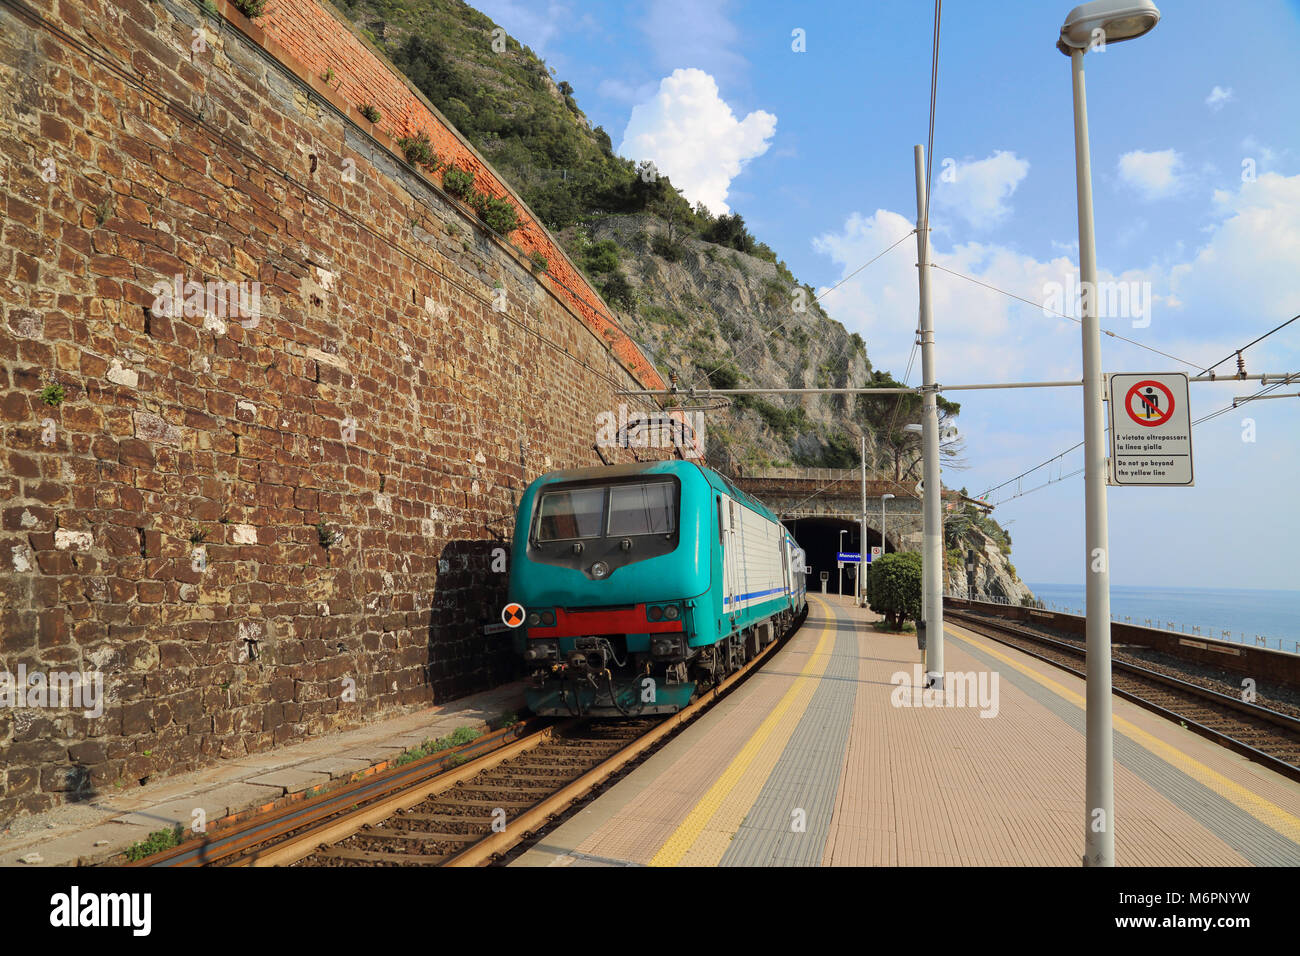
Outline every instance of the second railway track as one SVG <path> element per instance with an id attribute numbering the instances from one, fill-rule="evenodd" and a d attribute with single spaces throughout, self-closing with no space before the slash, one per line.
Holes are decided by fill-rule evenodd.
<path id="1" fill-rule="evenodd" d="M 1127 661 L 1112 660 L 1112 683 L 1115 694 L 1178 722 L 1197 733 L 1295 780 L 1300 780 L 1300 719 L 1210 689 L 1196 683 Z M 1058 639 L 1018 624 L 949 609 L 944 614 L 976 634 L 1013 646 L 1039 659 L 1084 677 L 1085 650 L 1080 643 Z"/>

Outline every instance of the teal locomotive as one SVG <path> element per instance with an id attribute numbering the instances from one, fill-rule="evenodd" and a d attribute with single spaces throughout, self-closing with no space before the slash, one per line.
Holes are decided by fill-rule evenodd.
<path id="1" fill-rule="evenodd" d="M 525 622 L 514 630 L 515 648 L 529 668 L 534 682 L 527 695 L 530 708 L 540 715 L 632 716 L 674 712 L 686 706 L 698 688 L 713 686 L 800 620 L 806 612 L 805 555 L 773 513 L 715 472 L 686 459 L 558 471 L 539 477 L 526 490 L 519 504 L 510 566 L 509 599 L 525 608 Z"/>

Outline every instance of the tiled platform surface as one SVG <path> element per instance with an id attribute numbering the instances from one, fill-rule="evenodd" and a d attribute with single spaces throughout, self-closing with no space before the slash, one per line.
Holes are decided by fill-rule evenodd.
<path id="1" fill-rule="evenodd" d="M 100 794 L 85 802 L 62 806 L 41 814 L 18 818 L 0 838 L 0 866 L 59 865 L 88 864 L 106 860 L 154 832 L 178 823 L 189 829 L 198 808 L 210 825 L 227 816 L 271 804 L 290 795 L 382 763 L 427 740 L 447 735 L 463 725 L 485 730 L 491 721 L 524 710 L 524 682 L 516 682 L 439 706 L 264 753 L 226 761 L 207 769 L 177 776 L 133 791 Z"/>
<path id="2" fill-rule="evenodd" d="M 952 624 L 946 628 L 945 671 L 983 674 L 988 690 L 997 674 L 996 715 L 991 706 L 897 706 L 900 672 L 909 689 L 921 658 L 913 635 L 891 636 L 867 627 L 868 614 L 833 596 L 817 596 L 802 631 L 759 673 L 648 761 L 516 861 L 514 865 L 1079 865 L 1083 842 L 1084 796 L 1083 681 Z M 1114 700 L 1116 851 L 1118 865 L 1300 865 L 1300 786 L 1124 700 Z"/>

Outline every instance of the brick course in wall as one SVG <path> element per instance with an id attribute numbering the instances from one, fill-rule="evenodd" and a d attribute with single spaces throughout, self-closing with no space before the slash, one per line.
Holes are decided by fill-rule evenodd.
<path id="1" fill-rule="evenodd" d="M 315 77 L 314 49 L 373 61 L 367 96 L 385 115 L 423 124 L 443 152 L 469 167 L 482 161 L 331 14 L 303 0 L 276 0 L 261 32 L 219 1 L 220 22 L 173 0 L 0 0 L 0 170 L 5 190 L 0 240 L 0 673 L 86 671 L 104 675 L 103 715 L 65 707 L 0 707 L 0 825 L 12 815 L 122 787 L 482 688 L 512 675 L 508 638 L 482 634 L 503 603 L 505 575 L 491 572 L 493 549 L 508 544 L 517 495 L 530 479 L 552 468 L 596 465 L 595 415 L 619 407 L 618 390 L 662 383 L 528 211 L 515 242 L 548 257 L 554 278 L 535 275 L 523 257 L 402 161 L 391 138 L 348 110 L 355 91 L 330 92 Z M 257 295 L 257 310 L 227 311 L 220 281 Z M 189 308 L 159 305 L 168 286 Z M 196 298 L 184 283 L 208 284 Z"/>

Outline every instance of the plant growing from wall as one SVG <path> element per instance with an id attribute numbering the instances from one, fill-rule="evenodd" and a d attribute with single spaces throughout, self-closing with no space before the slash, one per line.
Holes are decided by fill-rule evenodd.
<path id="1" fill-rule="evenodd" d="M 445 173 L 443 179 L 443 188 L 449 194 L 463 201 L 468 201 L 475 193 L 474 187 L 475 175 L 473 171 L 465 170 L 458 167 L 451 167 Z"/>
<path id="2" fill-rule="evenodd" d="M 549 268 L 549 264 L 547 259 L 544 255 L 537 251 L 533 251 L 529 255 L 530 262 L 535 270 L 543 273 L 547 272 Z"/>
<path id="3" fill-rule="evenodd" d="M 320 545 L 327 550 L 335 544 L 341 538 L 341 534 L 328 528 L 323 520 L 314 525 L 318 535 L 318 540 Z"/>
<path id="4" fill-rule="evenodd" d="M 519 226 L 517 211 L 512 203 L 505 199 L 491 196 L 481 193 L 475 193 L 470 203 L 482 221 L 492 230 L 502 236 L 506 236 Z"/>
<path id="5" fill-rule="evenodd" d="M 381 114 L 377 108 L 370 104 L 365 104 L 359 107 L 359 111 L 363 117 L 373 124 L 379 122 Z"/>
<path id="6" fill-rule="evenodd" d="M 115 209 L 115 204 L 113 198 L 109 197 L 95 207 L 95 216 L 96 224 L 102 226 L 112 215 Z"/>
<path id="7" fill-rule="evenodd" d="M 398 143 L 407 161 L 413 165 L 429 167 L 437 162 L 436 155 L 427 134 L 421 130 L 413 136 L 406 136 L 398 138 Z"/>
<path id="8" fill-rule="evenodd" d="M 322 81 L 327 84 L 332 83 L 335 75 L 331 66 L 321 76 Z"/>
<path id="9" fill-rule="evenodd" d="M 265 12 L 267 0 L 232 0 L 234 6 L 243 14 L 250 19 L 255 19 L 262 16 Z"/>
<path id="10" fill-rule="evenodd" d="M 60 383 L 52 382 L 42 389 L 41 394 L 41 398 L 44 404 L 53 407 L 59 407 L 65 399 L 66 395 L 64 387 Z"/>

